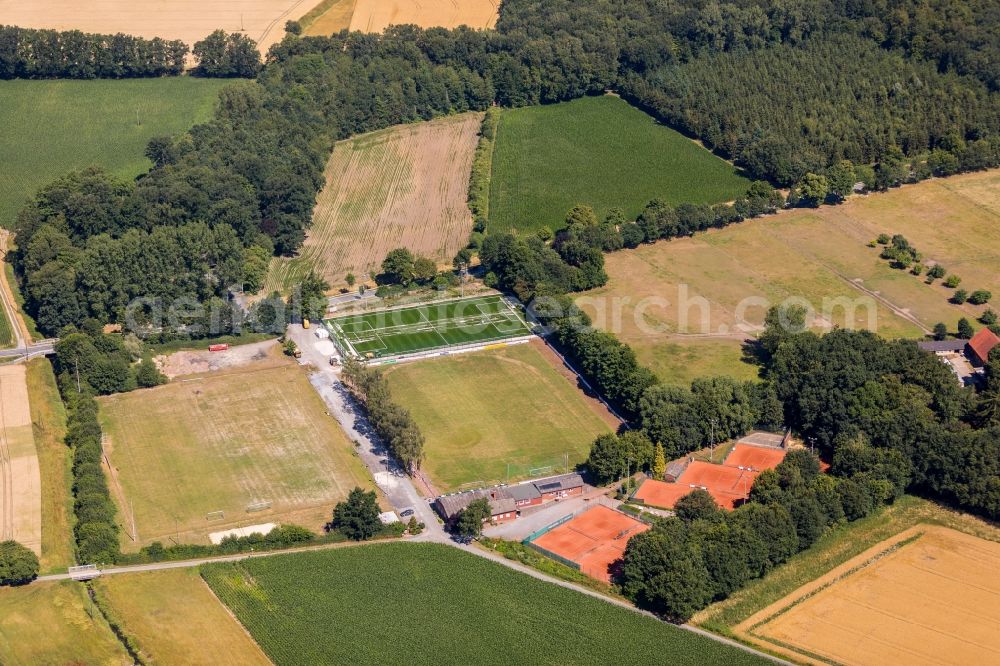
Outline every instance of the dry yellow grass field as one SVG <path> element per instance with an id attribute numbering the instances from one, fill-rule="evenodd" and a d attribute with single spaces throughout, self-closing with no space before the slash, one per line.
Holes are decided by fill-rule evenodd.
<path id="1" fill-rule="evenodd" d="M 37 583 L 16 588 L 0 588 L 0 664 L 7 666 L 68 665 L 125 666 L 133 663 L 102 616 L 89 599 L 84 585 L 70 581 Z"/>
<path id="2" fill-rule="evenodd" d="M 26 382 L 26 370 L 24 365 L 0 365 L 0 540 L 15 540 L 40 555 L 42 548 L 41 505 L 41 481 L 39 463 L 32 430 L 32 421 Z"/>
<path id="3" fill-rule="evenodd" d="M 348 271 L 360 278 L 377 271 L 384 256 L 400 246 L 448 265 L 456 252 L 466 245 L 473 221 L 466 203 L 470 171 L 482 114 L 467 113 L 431 121 L 398 126 L 337 143 L 326 169 L 326 185 L 319 195 L 310 230 L 298 257 L 273 259 L 263 293 L 286 289 L 314 268 L 333 285 L 342 284 Z"/>
<path id="4" fill-rule="evenodd" d="M 357 0 L 323 0 L 300 19 L 304 29 L 304 34 L 308 36 L 328 36 L 349 28 Z"/>
<path id="5" fill-rule="evenodd" d="M 371 488 L 373 484 L 356 453 L 299 366 L 274 353 L 267 359 L 212 373 L 188 376 L 160 387 L 100 398 L 101 415 L 106 435 L 106 448 L 113 470 L 110 483 L 123 529 L 123 547 L 129 551 L 156 540 L 207 543 L 207 534 L 248 524 L 292 522 L 317 531 L 329 520 L 332 507 L 355 487 Z M 248 513 L 248 504 L 270 501 L 271 507 Z M 225 518 L 209 521 L 206 514 L 223 510 Z"/>
<path id="6" fill-rule="evenodd" d="M 781 303 L 790 298 L 803 299 L 817 311 L 813 324 L 820 329 L 833 325 L 872 328 L 885 337 L 920 337 L 941 320 L 954 331 L 959 317 L 977 318 L 985 308 L 969 305 L 957 306 L 947 302 L 951 292 L 939 283 L 927 286 L 922 278 L 889 267 L 867 243 L 881 233 L 903 233 L 925 256 L 963 278 L 963 289 L 988 289 L 1000 297 L 1000 233 L 1000 169 L 943 179 L 936 179 L 879 194 L 851 198 L 847 203 L 813 210 L 795 209 L 687 238 L 662 242 L 607 255 L 608 286 L 583 295 L 580 301 L 599 323 L 635 347 L 640 358 L 667 380 L 703 363 L 714 372 L 724 358 L 738 364 L 736 334 L 753 333 L 753 326 L 761 323 L 768 304 Z M 720 358 L 701 348 L 694 365 L 669 351 L 669 345 L 706 344 L 708 339 L 719 347 Z M 727 374 L 744 375 L 747 370 L 733 364 Z M 689 338 L 683 334 L 709 334 L 710 338 Z M 750 326 L 745 331 L 737 327 L 742 321 Z"/>
<path id="7" fill-rule="evenodd" d="M 196 567 L 106 577 L 96 580 L 93 584 L 102 601 L 102 607 L 109 609 L 115 620 L 137 644 L 146 664 L 177 664 L 215 666 L 264 666 L 271 663 L 246 631 L 217 598 L 200 576 Z"/>
<path id="8" fill-rule="evenodd" d="M 390 25 L 413 24 L 426 28 L 433 27 L 453 28 L 464 25 L 474 28 L 493 28 L 498 17 L 500 0 L 357 0 L 350 25 L 351 31 L 381 32 Z"/>
<path id="9" fill-rule="evenodd" d="M 1000 566 L 1000 544 L 939 526 L 921 525 L 904 532 L 857 557 L 749 618 L 735 629 L 737 633 L 799 660 L 820 664 L 872 665 L 889 663 L 924 664 L 983 664 L 1000 662 L 1000 579 L 994 574 Z"/>
<path id="10" fill-rule="evenodd" d="M 47 359 L 37 358 L 27 364 L 27 387 L 31 411 L 32 426 L 40 469 L 41 491 L 41 547 L 40 568 L 43 573 L 61 570 L 74 564 L 73 533 L 73 501 L 71 492 L 72 478 L 71 470 L 72 458 L 71 451 L 64 442 L 66 427 L 66 412 L 59 393 L 52 367 Z"/>
<path id="11" fill-rule="evenodd" d="M 209 2 L 198 0 L 90 0 L 83 5 L 74 0 L 0 0 L 0 23 L 24 27 L 63 30 L 78 30 L 94 33 L 125 33 L 148 38 L 181 39 L 190 46 L 217 29 L 233 32 L 243 30 L 255 41 L 263 54 L 284 36 L 284 22 L 298 19 L 315 5 L 317 0 L 216 0 Z"/>

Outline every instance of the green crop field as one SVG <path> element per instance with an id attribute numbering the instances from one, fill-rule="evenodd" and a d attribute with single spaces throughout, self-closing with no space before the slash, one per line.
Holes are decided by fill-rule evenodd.
<path id="1" fill-rule="evenodd" d="M 3 167 L 0 171 L 0 226 L 11 227 L 17 213 L 39 188 L 71 170 L 98 164 L 120 178 L 132 178 L 151 166 L 144 154 L 146 143 L 153 136 L 176 134 L 209 119 L 219 90 L 230 82 L 225 80 L 173 77 L 152 79 L 110 80 L 0 81 L 0 153 L 3 157 Z"/>
<path id="2" fill-rule="evenodd" d="M 503 348 L 398 365 L 385 371 L 394 399 L 408 409 L 426 437 L 424 470 L 440 491 L 453 490 L 464 484 L 498 482 L 521 477 L 561 472 L 585 460 L 595 437 L 611 431 L 618 424 L 600 403 L 584 394 L 545 357 L 552 352 L 538 341 Z M 533 468 L 553 467 L 532 473 Z"/>
<path id="3" fill-rule="evenodd" d="M 651 198 L 660 198 L 674 205 L 681 203 L 717 203 L 731 200 L 745 193 L 748 183 L 731 165 L 616 96 L 584 98 L 565 103 L 505 111 L 501 116 L 493 162 L 489 217 L 490 232 L 532 231 L 542 227 L 561 228 L 568 210 L 576 204 L 590 204 L 601 218 L 611 207 L 622 207 L 627 217 L 634 218 Z"/>
<path id="4" fill-rule="evenodd" d="M 382 357 L 422 352 L 459 345 L 503 340 L 531 334 L 530 328 L 520 313 L 501 296 L 486 296 L 352 315 L 327 320 L 327 325 L 340 348 L 348 354 L 357 357 Z"/>
<path id="5" fill-rule="evenodd" d="M 641 663 L 702 664 L 760 664 L 764 661 L 746 652 L 579 593 L 538 580 L 472 554 L 439 544 L 383 544 L 248 560 L 202 567 L 202 575 L 278 666 L 297 664 L 382 664 L 402 659 L 408 664 L 637 664 Z"/>

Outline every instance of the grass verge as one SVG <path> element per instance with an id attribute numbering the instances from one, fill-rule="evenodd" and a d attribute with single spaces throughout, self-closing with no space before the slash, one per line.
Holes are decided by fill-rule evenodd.
<path id="1" fill-rule="evenodd" d="M 39 358 L 27 362 L 26 378 L 34 440 L 39 460 L 42 504 L 42 555 L 40 559 L 40 566 L 43 573 L 62 571 L 75 563 L 72 529 L 74 524 L 71 469 L 72 463 L 71 452 L 64 442 L 66 431 L 66 412 L 60 397 L 51 364 L 47 359 Z"/>

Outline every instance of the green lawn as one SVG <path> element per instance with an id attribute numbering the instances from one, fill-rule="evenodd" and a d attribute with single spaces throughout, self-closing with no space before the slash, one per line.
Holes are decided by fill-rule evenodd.
<path id="1" fill-rule="evenodd" d="M 590 204 L 601 218 L 611 207 L 621 207 L 629 218 L 636 217 L 648 200 L 658 197 L 670 203 L 716 203 L 732 200 L 744 193 L 749 182 L 737 174 L 734 167 L 677 132 L 658 123 L 653 118 L 614 95 L 581 99 L 565 103 L 504 111 L 501 117 L 494 157 L 490 201 L 490 232 L 531 231 L 546 225 L 556 230 L 562 226 L 568 209 L 577 204 Z"/>
<path id="2" fill-rule="evenodd" d="M 209 119 L 219 90 L 230 82 L 225 80 L 172 77 L 153 79 L 114 80 L 61 80 L 47 81 L 17 80 L 0 82 L 0 150 L 4 168 L 0 170 L 0 225 L 10 228 L 17 213 L 39 188 L 69 171 L 97 164 L 122 178 L 132 178 L 151 166 L 143 151 L 152 136 L 176 134 Z"/>
<path id="3" fill-rule="evenodd" d="M 409 664 L 655 664 L 756 664 L 764 662 L 753 655 L 591 597 L 526 576 L 472 554 L 439 544 L 386 544 L 248 560 L 202 567 L 203 576 L 278 666 L 294 664 L 378 664 L 402 662 Z"/>
<path id="4" fill-rule="evenodd" d="M 342 349 L 348 349 L 358 356 L 388 356 L 413 353 L 460 345 L 506 339 L 530 334 L 530 328 L 521 315 L 500 296 L 469 298 L 347 316 L 328 320 L 328 325 Z"/>
<path id="5" fill-rule="evenodd" d="M 612 431 L 610 418 L 596 402 L 584 395 L 571 380 L 561 374 L 532 343 L 399 365 L 385 371 L 395 401 L 409 409 L 426 438 L 425 449 L 427 457 L 423 467 L 441 492 L 474 482 L 495 483 L 519 477 L 557 473 L 584 461 L 596 436 Z"/>

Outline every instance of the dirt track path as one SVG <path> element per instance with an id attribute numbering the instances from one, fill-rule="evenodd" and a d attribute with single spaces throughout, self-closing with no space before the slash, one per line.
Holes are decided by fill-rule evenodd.
<path id="1" fill-rule="evenodd" d="M 10 321 L 13 338 L 13 346 L 21 347 L 32 340 L 17 306 L 12 289 L 8 283 L 5 269 L 0 271 L 0 299 L 9 321 Z M 0 255 L 5 256 L 9 246 L 10 234 L 9 230 L 0 230 Z"/>

